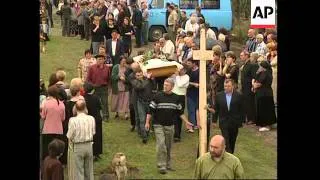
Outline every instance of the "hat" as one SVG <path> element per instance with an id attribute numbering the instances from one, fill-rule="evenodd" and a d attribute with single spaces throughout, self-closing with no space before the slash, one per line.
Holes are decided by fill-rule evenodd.
<path id="1" fill-rule="evenodd" d="M 105 57 L 105 55 L 99 54 L 95 55 L 95 57 L 96 59 L 100 57 Z"/>

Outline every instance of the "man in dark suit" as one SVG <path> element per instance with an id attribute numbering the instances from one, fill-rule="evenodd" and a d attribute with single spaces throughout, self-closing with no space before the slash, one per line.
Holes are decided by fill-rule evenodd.
<path id="1" fill-rule="evenodd" d="M 142 34 L 141 30 L 142 26 L 142 13 L 136 6 L 136 4 L 133 4 L 131 5 L 132 9 L 132 23 L 134 27 L 135 34 L 136 44 L 135 48 L 140 48 L 141 46 L 141 38 Z"/>
<path id="2" fill-rule="evenodd" d="M 119 38 L 118 30 L 114 29 L 111 34 L 112 38 L 113 39 L 108 39 L 106 42 L 106 50 L 107 54 L 111 57 L 112 63 L 114 65 L 119 64 L 120 60 L 120 56 L 124 54 L 123 46 L 122 42 Z"/>
<path id="3" fill-rule="evenodd" d="M 241 94 L 234 90 L 234 82 L 230 79 L 226 79 L 224 83 L 224 91 L 220 92 L 216 95 L 216 100 L 214 104 L 214 111 L 218 114 L 219 124 L 222 134 L 226 141 L 226 151 L 233 154 L 234 152 L 236 139 L 238 134 L 238 128 L 241 127 L 245 120 L 244 105 L 243 98 Z"/>

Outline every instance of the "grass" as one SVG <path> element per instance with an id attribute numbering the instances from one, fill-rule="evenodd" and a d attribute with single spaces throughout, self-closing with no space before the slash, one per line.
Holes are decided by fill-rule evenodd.
<path id="1" fill-rule="evenodd" d="M 198 137 L 197 133 L 191 134 L 182 132 L 182 142 L 174 144 L 172 150 L 172 164 L 176 171 L 161 176 L 157 171 L 156 164 L 156 153 L 155 138 L 152 133 L 150 139 L 146 145 L 142 144 L 136 132 L 130 132 L 130 121 L 111 119 L 110 123 L 103 123 L 103 142 L 104 142 L 102 159 L 94 163 L 94 167 L 95 179 L 99 179 L 98 176 L 107 170 L 115 153 L 120 152 L 125 153 L 130 167 L 135 167 L 139 169 L 131 178 L 137 179 L 140 178 L 173 179 L 192 178 L 194 170 L 194 165 L 196 158 Z M 236 146 L 235 155 L 239 157 L 244 168 L 246 178 L 251 179 L 277 179 L 277 158 L 276 139 L 271 143 L 266 142 L 264 136 L 257 136 L 256 130 L 248 127 L 240 128 Z M 76 77 L 77 71 L 77 62 L 83 55 L 84 50 L 89 47 L 89 41 L 80 41 L 78 37 L 73 38 L 61 37 L 61 29 L 54 29 L 47 46 L 48 52 L 40 55 L 40 75 L 45 81 L 47 86 L 50 73 L 54 72 L 56 68 L 63 67 L 67 73 L 67 77 L 66 82 L 70 82 L 73 77 Z M 211 134 L 220 134 L 220 130 L 214 129 Z M 113 113 L 110 117 L 114 117 Z"/>

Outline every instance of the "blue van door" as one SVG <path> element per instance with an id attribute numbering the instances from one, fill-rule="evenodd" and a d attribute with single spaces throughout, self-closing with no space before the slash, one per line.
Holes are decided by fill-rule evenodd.
<path id="1" fill-rule="evenodd" d="M 151 41 L 155 41 L 161 38 L 164 32 L 165 33 L 166 31 L 165 23 L 166 21 L 166 8 L 165 6 L 166 0 L 150 0 L 148 1 L 149 7 L 149 40 Z"/>

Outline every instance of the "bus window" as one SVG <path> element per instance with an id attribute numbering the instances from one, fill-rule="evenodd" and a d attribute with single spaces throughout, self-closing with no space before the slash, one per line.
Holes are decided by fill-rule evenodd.
<path id="1" fill-rule="evenodd" d="M 152 7 L 156 9 L 164 8 L 164 0 L 153 0 L 152 3 Z"/>
<path id="2" fill-rule="evenodd" d="M 183 9 L 195 9 L 198 5 L 198 0 L 180 0 L 180 8 Z"/>
<path id="3" fill-rule="evenodd" d="M 201 5 L 201 9 L 220 9 L 220 0 L 202 0 Z"/>

